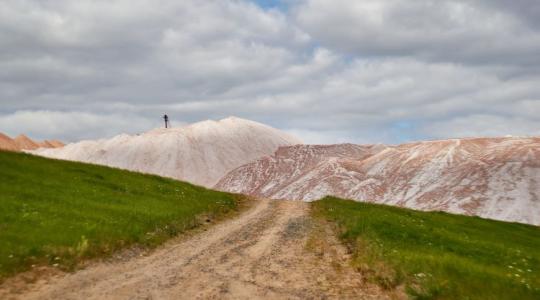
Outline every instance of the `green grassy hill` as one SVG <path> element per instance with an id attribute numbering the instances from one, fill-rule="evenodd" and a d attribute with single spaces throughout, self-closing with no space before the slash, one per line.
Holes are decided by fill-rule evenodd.
<path id="1" fill-rule="evenodd" d="M 404 287 L 406 292 L 413 298 L 420 299 L 540 299 L 540 228 L 522 224 L 503 222 L 438 212 L 423 212 L 388 206 L 356 202 L 330 197 L 312 203 L 314 215 L 334 223 L 342 238 L 353 252 L 353 265 L 369 279 L 388 289 Z"/>
<path id="2" fill-rule="evenodd" d="M 47 159 L 25 154 L 0 151 L 0 280 L 17 272 L 27 270 L 33 265 L 47 264 L 70 269 L 83 259 L 107 255 L 120 248 L 135 244 L 152 246 L 187 229 L 194 227 L 202 220 L 219 217 L 237 209 L 242 199 L 238 196 L 220 192 L 165 178 L 94 165 Z"/>

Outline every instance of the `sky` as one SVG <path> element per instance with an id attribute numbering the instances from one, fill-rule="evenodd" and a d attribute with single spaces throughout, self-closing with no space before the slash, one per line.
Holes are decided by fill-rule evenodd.
<path id="1" fill-rule="evenodd" d="M 540 135 L 540 1 L 534 0 L 377 0 L 215 0 L 120 0 L 116 1 L 6 0 L 0 2 L 0 131 L 13 136 L 23 133 L 37 139 L 60 139 L 68 142 L 143 132 L 162 125 L 161 115 L 168 114 L 174 127 L 198 121 L 235 116 L 261 122 L 296 135 L 307 143 L 390 143 L 475 136 Z"/>

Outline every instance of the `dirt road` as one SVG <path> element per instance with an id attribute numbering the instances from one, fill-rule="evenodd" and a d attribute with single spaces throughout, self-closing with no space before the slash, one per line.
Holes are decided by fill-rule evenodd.
<path id="1" fill-rule="evenodd" d="M 145 256 L 105 263 L 100 262 L 80 271 L 39 281 L 22 293 L 5 295 L 5 298 L 28 299 L 229 299 L 325 299 L 332 298 L 377 299 L 386 298 L 377 287 L 362 282 L 360 275 L 348 266 L 346 251 L 331 235 L 319 234 L 326 229 L 314 225 L 308 216 L 309 205 L 301 202 L 262 200 L 251 209 L 237 218 L 223 222 L 189 238 L 172 241 Z"/>

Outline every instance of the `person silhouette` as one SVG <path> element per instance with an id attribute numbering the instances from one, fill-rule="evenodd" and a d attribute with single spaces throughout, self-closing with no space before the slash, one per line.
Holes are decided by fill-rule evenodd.
<path id="1" fill-rule="evenodd" d="M 163 117 L 163 118 L 165 122 L 165 128 L 168 128 L 170 126 L 169 122 L 169 118 L 167 114 L 166 113 Z"/>

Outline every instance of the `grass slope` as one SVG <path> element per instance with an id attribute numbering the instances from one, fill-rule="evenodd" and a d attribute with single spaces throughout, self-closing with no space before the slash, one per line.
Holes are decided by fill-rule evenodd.
<path id="1" fill-rule="evenodd" d="M 236 209 L 240 200 L 239 196 L 210 190 L 189 184 L 165 178 L 94 165 L 47 159 L 25 154 L 0 151 L 0 279 L 18 272 L 29 269 L 32 264 L 49 264 L 70 269 L 83 259 L 106 255 L 125 246 L 136 244 L 153 246 L 178 233 L 197 225 L 202 215 L 214 218 Z"/>
<path id="2" fill-rule="evenodd" d="M 406 292 L 414 299 L 540 299 L 540 228 L 523 224 L 503 222 L 438 212 L 423 212 L 389 206 L 355 202 L 331 197 L 327 197 L 312 204 L 314 215 L 336 223 L 342 239 L 350 246 L 353 253 L 353 264 L 368 278 L 389 289 L 404 285 Z"/>

